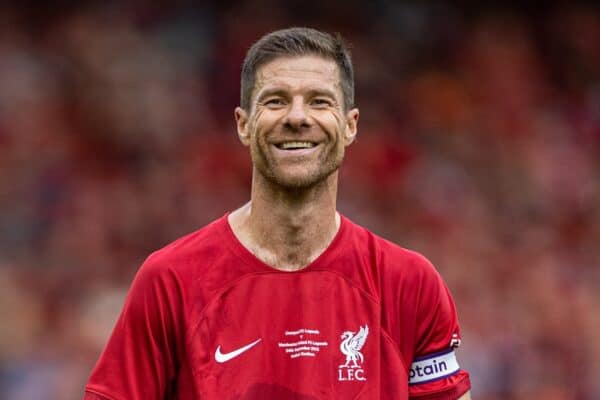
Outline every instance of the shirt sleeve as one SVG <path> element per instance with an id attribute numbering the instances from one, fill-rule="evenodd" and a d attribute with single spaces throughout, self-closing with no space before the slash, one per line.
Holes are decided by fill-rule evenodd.
<path id="1" fill-rule="evenodd" d="M 164 399 L 173 385 L 179 361 L 182 311 L 183 303 L 179 281 L 174 271 L 153 260 L 152 255 L 142 266 L 135 277 L 127 297 L 122 311 L 110 338 L 93 371 L 86 386 L 85 400 L 107 399 L 112 400 L 143 400 Z"/>
<path id="2" fill-rule="evenodd" d="M 468 373 L 461 369 L 456 358 L 455 350 L 461 344 L 460 331 L 456 309 L 451 294 L 441 277 L 435 269 L 428 261 L 423 259 L 424 267 L 419 280 L 419 289 L 416 293 L 416 330 L 414 354 L 409 370 L 409 395 L 410 399 L 431 400 L 456 400 L 470 389 L 470 382 Z"/>

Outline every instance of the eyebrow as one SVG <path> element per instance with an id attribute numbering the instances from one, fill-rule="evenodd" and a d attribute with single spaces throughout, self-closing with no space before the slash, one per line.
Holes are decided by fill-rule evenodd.
<path id="1" fill-rule="evenodd" d="M 326 88 L 311 88 L 306 92 L 309 97 L 324 96 L 329 97 L 337 101 L 336 93 L 331 90 Z M 281 96 L 285 96 L 288 94 L 288 90 L 280 88 L 268 88 L 258 93 L 257 102 L 267 97 L 276 95 Z"/>
<path id="2" fill-rule="evenodd" d="M 259 101 L 267 97 L 275 95 L 281 96 L 285 96 L 286 94 L 286 90 L 279 88 L 272 88 L 270 89 L 266 89 L 263 91 L 259 92 L 256 99 Z"/>
<path id="3" fill-rule="evenodd" d="M 310 89 L 309 88 L 308 93 L 310 97 L 323 96 L 330 97 L 335 100 L 337 100 L 336 94 L 332 91 L 328 89 L 324 88 L 316 88 L 314 89 Z"/>

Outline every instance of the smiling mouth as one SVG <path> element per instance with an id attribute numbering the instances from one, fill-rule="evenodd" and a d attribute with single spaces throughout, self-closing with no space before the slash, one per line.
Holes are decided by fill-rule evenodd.
<path id="1" fill-rule="evenodd" d="M 282 150 L 293 150 L 308 149 L 316 147 L 317 145 L 316 143 L 303 141 L 290 141 L 292 142 L 287 142 L 276 144 L 276 147 Z"/>

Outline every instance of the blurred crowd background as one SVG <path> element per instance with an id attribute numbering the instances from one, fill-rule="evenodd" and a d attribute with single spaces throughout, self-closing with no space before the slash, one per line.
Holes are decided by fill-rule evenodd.
<path id="1" fill-rule="evenodd" d="M 361 118 L 358 141 L 350 148 L 341 173 L 339 208 L 346 216 L 397 243 L 425 254 L 440 270 L 455 297 L 463 331 L 463 345 L 459 353 L 462 366 L 471 372 L 474 400 L 515 399 L 599 399 L 600 356 L 600 12 L 595 6 L 568 2 L 537 7 L 437 2 L 286 1 L 206 2 L 183 1 L 3 2 L 0 6 L 0 338 L 0 399 L 24 400 L 81 398 L 84 384 L 109 335 L 136 270 L 150 252 L 245 203 L 249 197 L 251 166 L 247 151 L 236 140 L 233 111 L 239 100 L 239 71 L 245 51 L 262 33 L 296 24 L 342 33 L 352 45 Z"/>

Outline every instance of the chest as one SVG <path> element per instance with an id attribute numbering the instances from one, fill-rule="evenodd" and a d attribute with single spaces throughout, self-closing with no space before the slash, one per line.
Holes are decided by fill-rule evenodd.
<path id="1" fill-rule="evenodd" d="M 382 308 L 379 300 L 340 276 L 332 273 L 260 275 L 242 279 L 224 288 L 202 309 L 194 310 L 189 320 L 187 344 L 188 348 L 188 360 L 199 397 L 209 399 L 252 399 L 257 398 L 296 399 L 379 398 L 380 382 L 382 378 L 382 360 L 394 354 L 393 344 L 386 341 L 380 325 Z M 403 368 L 393 372 L 405 376 Z"/>

